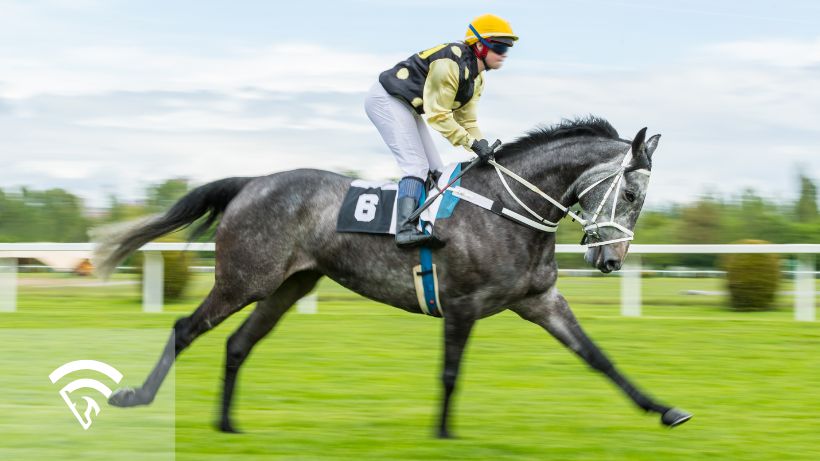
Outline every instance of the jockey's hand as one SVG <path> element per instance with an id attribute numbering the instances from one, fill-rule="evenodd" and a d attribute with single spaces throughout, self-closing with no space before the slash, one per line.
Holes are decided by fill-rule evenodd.
<path id="1" fill-rule="evenodd" d="M 486 164 L 492 156 L 494 152 L 494 148 L 490 146 L 488 141 L 485 138 L 480 140 L 475 140 L 471 146 L 471 148 L 476 155 L 481 159 L 480 164 Z"/>

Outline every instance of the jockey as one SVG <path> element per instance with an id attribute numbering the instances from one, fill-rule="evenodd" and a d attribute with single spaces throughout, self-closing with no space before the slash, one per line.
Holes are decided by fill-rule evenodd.
<path id="1" fill-rule="evenodd" d="M 370 89 L 365 101 L 365 111 L 396 158 L 403 175 L 399 184 L 397 207 L 397 224 L 401 224 L 417 209 L 428 171 L 441 170 L 443 164 L 421 115 L 426 115 L 428 124 L 443 135 L 453 145 L 470 149 L 486 162 L 493 151 L 477 126 L 477 104 L 484 87 L 484 71 L 501 67 L 509 49 L 518 38 L 513 32 L 508 22 L 498 16 L 487 14 L 474 19 L 468 26 L 463 42 L 442 44 L 413 55 L 380 74 L 378 81 Z M 396 231 L 396 244 L 402 248 L 421 246 L 440 247 L 444 244 L 433 235 L 425 234 L 417 230 L 415 223 L 405 223 Z"/>

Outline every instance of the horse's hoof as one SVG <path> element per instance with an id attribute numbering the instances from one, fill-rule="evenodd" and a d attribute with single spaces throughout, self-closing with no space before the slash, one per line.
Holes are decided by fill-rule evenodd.
<path id="1" fill-rule="evenodd" d="M 137 389 L 128 387 L 118 389 L 109 397 L 108 402 L 110 405 L 120 407 L 130 407 L 145 404 L 145 402 L 141 398 Z"/>
<path id="2" fill-rule="evenodd" d="M 438 431 L 437 436 L 440 439 L 452 439 L 456 438 L 446 429 L 442 429 Z"/>
<path id="3" fill-rule="evenodd" d="M 229 422 L 222 421 L 218 426 L 218 427 L 220 431 L 225 433 L 240 434 L 243 432 L 239 430 L 238 430 Z"/>
<path id="4" fill-rule="evenodd" d="M 661 419 L 661 423 L 671 428 L 678 426 L 686 422 L 691 419 L 693 415 L 682 410 L 674 408 L 668 410 L 662 415 Z"/>

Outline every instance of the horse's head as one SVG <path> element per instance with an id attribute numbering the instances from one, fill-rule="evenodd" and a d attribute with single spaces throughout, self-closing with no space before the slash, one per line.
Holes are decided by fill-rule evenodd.
<path id="1" fill-rule="evenodd" d="M 583 210 L 582 215 L 585 233 L 582 243 L 589 245 L 584 258 L 588 263 L 605 273 L 620 269 L 633 236 L 633 230 L 642 208 L 649 183 L 652 156 L 657 146 L 660 135 L 655 135 L 645 141 L 646 127 L 635 136 L 628 154 L 614 163 L 608 163 L 592 169 L 578 180 L 578 191 L 579 203 Z"/>

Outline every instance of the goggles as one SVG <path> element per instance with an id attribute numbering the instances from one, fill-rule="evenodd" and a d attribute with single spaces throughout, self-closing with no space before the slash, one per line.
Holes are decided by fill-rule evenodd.
<path id="1" fill-rule="evenodd" d="M 505 55 L 512 46 L 513 44 L 512 40 L 508 40 L 501 38 L 490 38 L 486 39 L 482 37 L 474 27 L 470 24 L 469 28 L 482 44 L 497 54 L 501 55 Z"/>
<path id="2" fill-rule="evenodd" d="M 512 46 L 506 43 L 499 42 L 491 40 L 485 40 L 488 42 L 488 46 L 491 50 L 497 54 L 501 55 L 505 55 Z"/>

